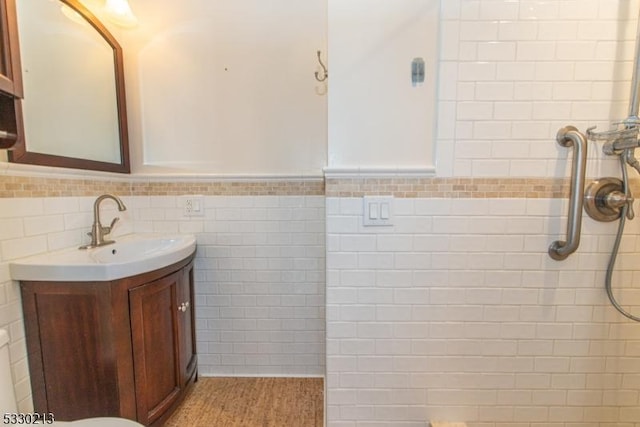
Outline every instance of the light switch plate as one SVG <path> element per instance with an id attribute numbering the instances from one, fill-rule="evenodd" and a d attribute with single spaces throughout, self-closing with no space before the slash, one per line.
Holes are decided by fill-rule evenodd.
<path id="1" fill-rule="evenodd" d="M 363 226 L 389 226 L 393 225 L 393 204 L 394 200 L 393 196 L 365 196 L 363 199 Z"/>

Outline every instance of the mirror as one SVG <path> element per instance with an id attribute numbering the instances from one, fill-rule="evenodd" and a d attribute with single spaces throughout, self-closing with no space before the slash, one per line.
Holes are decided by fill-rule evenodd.
<path id="1" fill-rule="evenodd" d="M 21 112 L 23 127 L 22 136 L 9 156 L 11 162 L 126 173 L 130 173 L 122 50 L 116 40 L 93 14 L 76 0 L 30 0 L 16 2 L 24 94 L 24 99 L 17 101 L 16 109 Z"/>

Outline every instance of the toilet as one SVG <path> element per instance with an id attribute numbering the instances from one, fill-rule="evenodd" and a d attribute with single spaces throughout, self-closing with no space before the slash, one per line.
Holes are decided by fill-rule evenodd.
<path id="1" fill-rule="evenodd" d="M 9 344 L 9 335 L 4 329 L 0 329 L 0 417 L 6 413 L 10 414 L 17 413 L 17 406 L 15 398 L 14 387 L 11 374 L 8 344 Z M 120 418 L 100 417 L 67 422 L 54 422 L 52 425 L 68 426 L 73 427 L 140 427 L 143 425 L 127 419 Z"/>

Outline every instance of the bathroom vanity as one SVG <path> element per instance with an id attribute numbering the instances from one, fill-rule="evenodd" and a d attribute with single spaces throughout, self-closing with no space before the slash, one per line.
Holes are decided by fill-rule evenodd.
<path id="1" fill-rule="evenodd" d="M 35 410 L 39 413 L 54 413 L 56 420 L 73 420 L 86 417 L 109 416 L 128 418 L 146 425 L 162 425 L 181 401 L 189 387 L 197 378 L 197 366 L 195 337 L 193 267 L 195 252 L 163 268 L 114 280 L 89 281 L 21 281 L 21 286 L 31 378 Z"/>

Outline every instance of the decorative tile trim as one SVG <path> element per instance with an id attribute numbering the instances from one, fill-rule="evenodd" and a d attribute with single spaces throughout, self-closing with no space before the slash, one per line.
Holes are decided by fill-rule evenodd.
<path id="1" fill-rule="evenodd" d="M 513 178 L 471 178 L 387 177 L 371 178 L 367 177 L 287 180 L 171 180 L 149 180 L 141 181 L 132 177 L 128 180 L 113 180 L 58 178 L 0 175 L 0 198 L 19 198 L 86 196 L 94 196 L 105 193 L 113 193 L 123 196 L 153 196 L 198 194 L 217 196 L 300 196 L 361 197 L 367 195 L 392 195 L 398 198 L 567 198 L 569 194 L 569 179 Z M 633 193 L 640 191 L 640 180 L 632 182 Z"/>
<path id="2" fill-rule="evenodd" d="M 275 195 L 279 196 L 298 195 L 325 195 L 324 180 L 275 180 L 255 181 L 243 180 L 237 181 L 229 180 L 219 181 L 215 180 L 207 181 L 166 181 L 138 181 L 133 178 L 125 180 L 78 179 L 0 175 L 0 198 L 19 198 L 82 196 L 94 196 L 105 193 L 113 193 L 123 196 L 149 196 L 194 194 L 211 195 L 244 196 L 254 196 Z"/>
<path id="3" fill-rule="evenodd" d="M 357 177 L 355 178 L 327 178 L 326 183 L 326 197 L 358 197 L 374 195 L 391 195 L 397 198 L 568 198 L 570 191 L 570 179 L 512 178 L 372 178 Z M 635 193 L 638 189 L 638 182 L 632 182 L 632 189 Z"/>
<path id="4" fill-rule="evenodd" d="M 120 195 L 131 195 L 131 183 L 124 181 L 115 181 L 91 179 L 74 179 L 0 175 L 0 198 L 20 198 L 57 197 L 80 196 L 93 196 L 105 193 L 114 193 Z"/>
<path id="5" fill-rule="evenodd" d="M 293 195 L 310 196 L 317 195 L 321 196 L 325 194 L 325 185 L 324 180 L 302 180 L 232 181 L 213 181 L 155 182 L 133 182 L 131 186 L 131 195 L 138 196 L 176 195 L 195 194 L 218 196 L 264 196 L 268 195 L 287 196 Z"/>

